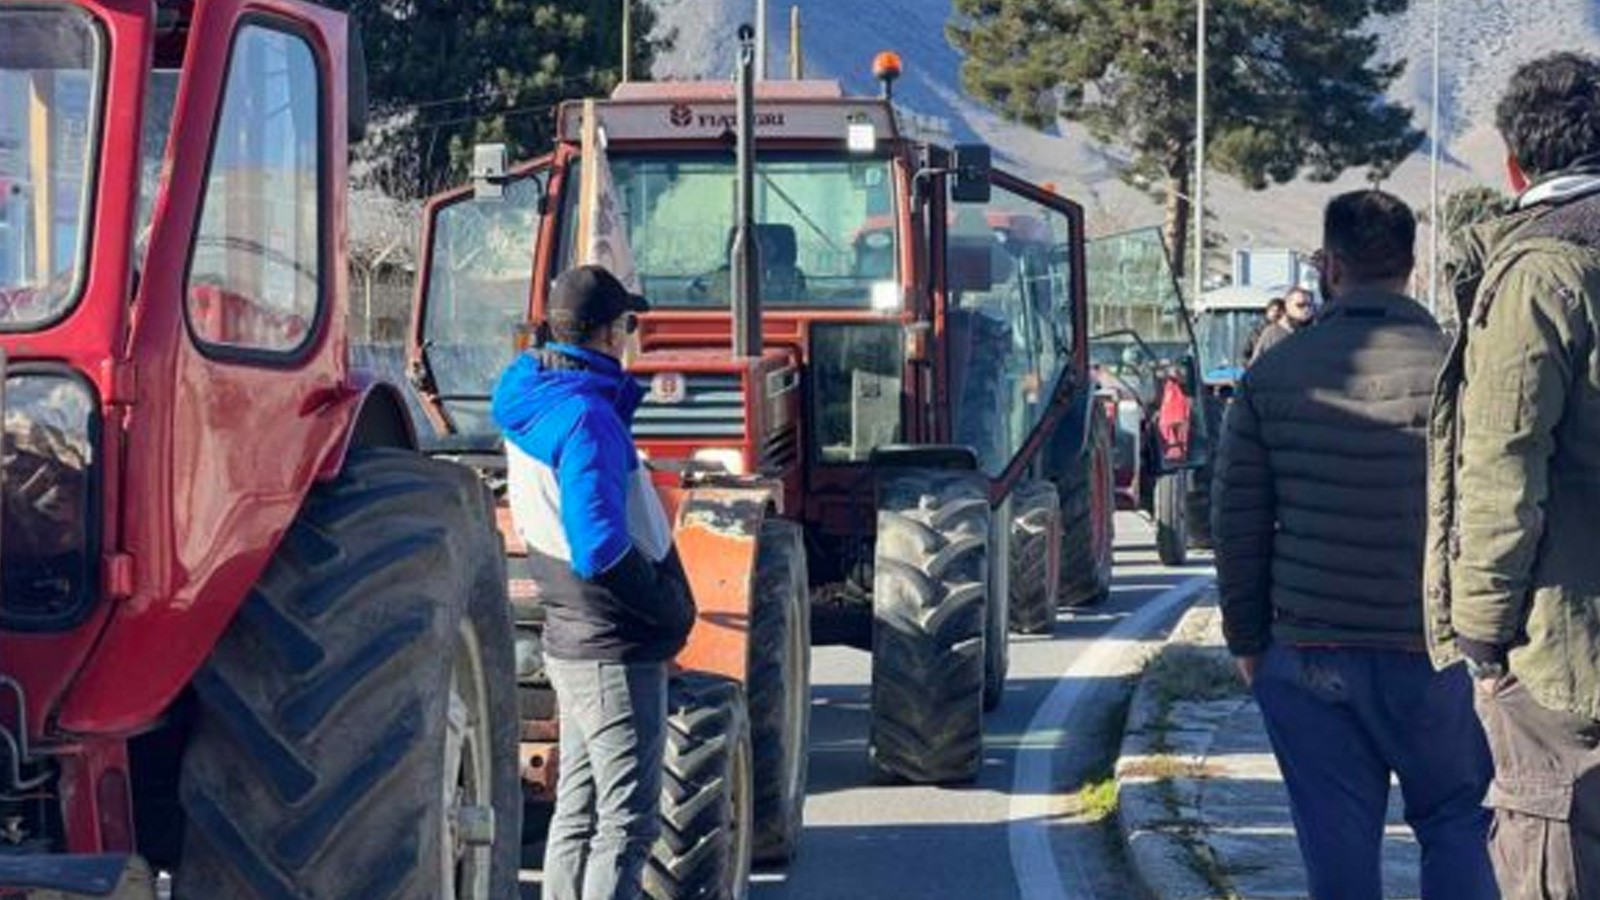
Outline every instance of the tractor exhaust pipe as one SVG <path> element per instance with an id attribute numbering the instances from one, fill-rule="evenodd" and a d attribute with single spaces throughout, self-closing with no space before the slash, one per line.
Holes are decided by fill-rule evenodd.
<path id="1" fill-rule="evenodd" d="M 761 311 L 759 250 L 754 210 L 755 147 L 754 138 L 755 31 L 747 24 L 738 29 L 739 51 L 737 77 L 736 135 L 736 221 L 731 263 L 733 334 L 733 355 L 739 359 L 761 355 L 763 341 Z"/>

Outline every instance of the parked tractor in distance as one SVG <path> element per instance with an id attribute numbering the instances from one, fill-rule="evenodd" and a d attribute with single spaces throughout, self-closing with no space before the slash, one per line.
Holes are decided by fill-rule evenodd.
<path id="1" fill-rule="evenodd" d="M 4 352 L 3 533 L 0 546 L 0 893 L 155 900 L 154 870 L 169 871 L 175 898 L 404 897 L 501 898 L 516 894 L 520 822 L 513 645 L 502 554 L 489 495 L 471 471 L 419 455 L 398 389 L 352 371 L 346 355 L 345 160 L 364 118 L 362 57 L 343 16 L 307 2 L 61 0 L 45 4 L 0 0 L 0 344 Z"/>
<path id="2" fill-rule="evenodd" d="M 1205 434 L 1195 387 L 1198 381 L 1191 344 L 1176 342 L 1148 344 L 1135 331 L 1123 330 L 1094 337 L 1091 357 L 1109 416 L 1114 420 L 1114 462 L 1117 508 L 1145 513 L 1155 525 L 1157 556 L 1165 566 L 1185 565 L 1190 544 L 1187 504 L 1195 467 L 1204 459 Z"/>
<path id="3" fill-rule="evenodd" d="M 633 428 L 677 526 L 677 540 L 702 613 L 680 667 L 740 682 L 750 707 L 755 855 L 780 860 L 793 852 L 804 789 L 808 641 L 848 644 L 873 653 L 869 755 L 881 773 L 918 782 L 964 782 L 978 773 L 984 710 L 1002 699 L 1009 606 L 1029 609 L 1035 631 L 1054 622 L 1057 593 L 1084 603 L 1109 591 L 1111 541 L 1110 436 L 1093 402 L 1084 319 L 1083 214 L 1078 204 L 989 166 L 987 148 L 931 146 L 902 136 L 886 99 L 848 97 L 832 82 L 763 81 L 754 85 L 750 115 L 741 117 L 732 83 L 622 84 L 609 100 L 562 107 L 552 154 L 501 172 L 488 165 L 474 184 L 435 198 L 428 209 L 410 366 L 433 425 L 487 470 L 504 463 L 487 411 L 494 378 L 512 358 L 519 328 L 542 318 L 550 280 L 587 257 L 580 246 L 596 194 L 582 189 L 587 167 L 605 166 L 635 273 L 654 310 L 642 317 L 634 372 L 649 392 Z M 512 592 L 521 630 L 524 752 L 533 796 L 546 797 L 552 779 L 553 706 L 537 668 L 538 585 L 519 583 L 512 535 Z M 659 847 L 652 871 L 670 871 L 693 842 L 686 831 L 678 846 Z M 741 171 L 739 147 L 754 151 L 752 164 Z M 898 74 L 898 60 L 883 60 L 886 79 Z M 737 139 L 747 121 L 754 143 Z"/>
<path id="4" fill-rule="evenodd" d="M 1193 328 L 1160 229 L 1149 226 L 1102 236 L 1090 241 L 1089 305 L 1096 334 L 1091 340 L 1091 364 L 1113 427 L 1114 479 L 1118 508 L 1142 512 L 1155 523 L 1157 554 L 1164 565 L 1184 565 L 1195 527 L 1188 509 L 1188 496 L 1210 488 L 1197 472 L 1207 466 L 1215 430 L 1207 419 L 1207 405 Z"/>

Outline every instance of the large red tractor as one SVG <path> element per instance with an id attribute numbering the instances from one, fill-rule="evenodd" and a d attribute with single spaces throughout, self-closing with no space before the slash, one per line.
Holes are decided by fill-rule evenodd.
<path id="1" fill-rule="evenodd" d="M 155 899 L 154 869 L 170 872 L 176 898 L 501 898 L 515 895 L 520 824 L 514 668 L 503 559 L 489 495 L 471 471 L 419 455 L 398 390 L 351 371 L 346 351 L 345 168 L 347 141 L 363 120 L 361 55 L 342 15 L 295 0 L 0 0 L 0 346 L 4 351 L 3 527 L 0 554 L 0 893 Z"/>
<path id="2" fill-rule="evenodd" d="M 986 147 L 939 147 L 903 138 L 887 100 L 847 96 L 832 82 L 755 83 L 743 112 L 733 83 L 623 84 L 609 100 L 563 106 L 551 155 L 509 168 L 485 165 L 475 182 L 429 204 L 411 357 L 413 381 L 448 453 L 491 470 L 505 465 L 487 407 L 495 377 L 512 358 L 518 329 L 541 319 L 554 275 L 583 260 L 590 215 L 616 216 L 652 311 L 643 317 L 635 374 L 649 390 L 634 433 L 678 522 L 677 538 L 702 614 L 680 666 L 740 682 L 751 712 L 756 855 L 780 859 L 791 853 L 804 786 L 805 632 L 817 643 L 846 643 L 873 653 L 869 755 L 881 773 L 918 782 L 972 779 L 981 760 L 982 713 L 1003 696 L 1008 605 L 1024 607 L 1036 631 L 1053 623 L 1058 592 L 1085 603 L 1109 592 L 1112 506 L 1108 433 L 1093 401 L 1085 330 L 1082 208 L 1069 200 L 989 166 Z M 552 706 L 537 667 L 538 585 L 519 581 L 514 534 L 510 560 L 523 660 L 524 754 L 536 789 L 551 778 Z M 615 185 L 602 208 L 584 176 Z M 658 849 L 657 868 L 670 868 L 674 852 Z"/>

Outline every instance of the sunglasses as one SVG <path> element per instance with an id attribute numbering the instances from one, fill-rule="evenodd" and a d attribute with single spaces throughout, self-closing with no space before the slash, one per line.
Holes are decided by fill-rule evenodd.
<path id="1" fill-rule="evenodd" d="M 633 313 L 627 313 L 622 318 L 623 325 L 625 333 L 631 335 L 637 332 L 639 325 L 639 319 L 637 315 Z"/>

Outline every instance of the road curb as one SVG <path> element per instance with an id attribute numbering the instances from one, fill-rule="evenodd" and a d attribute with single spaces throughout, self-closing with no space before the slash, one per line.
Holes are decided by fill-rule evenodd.
<path id="1" fill-rule="evenodd" d="M 1118 822 L 1134 874 L 1147 896 L 1161 900 L 1220 900 L 1232 896 L 1225 885 L 1217 883 L 1217 866 L 1203 840 L 1195 839 L 1205 826 L 1195 811 L 1202 778 L 1173 773 L 1201 772 L 1215 729 L 1175 727 L 1167 721 L 1167 704 L 1153 688 L 1150 679 L 1141 676 L 1132 699 L 1115 770 Z M 1184 636 L 1198 630 L 1195 625 L 1206 616 L 1216 616 L 1214 600 L 1202 600 L 1185 612 L 1162 651 L 1176 644 L 1186 644 Z M 1218 647 L 1214 651 L 1226 658 L 1226 651 Z"/>

